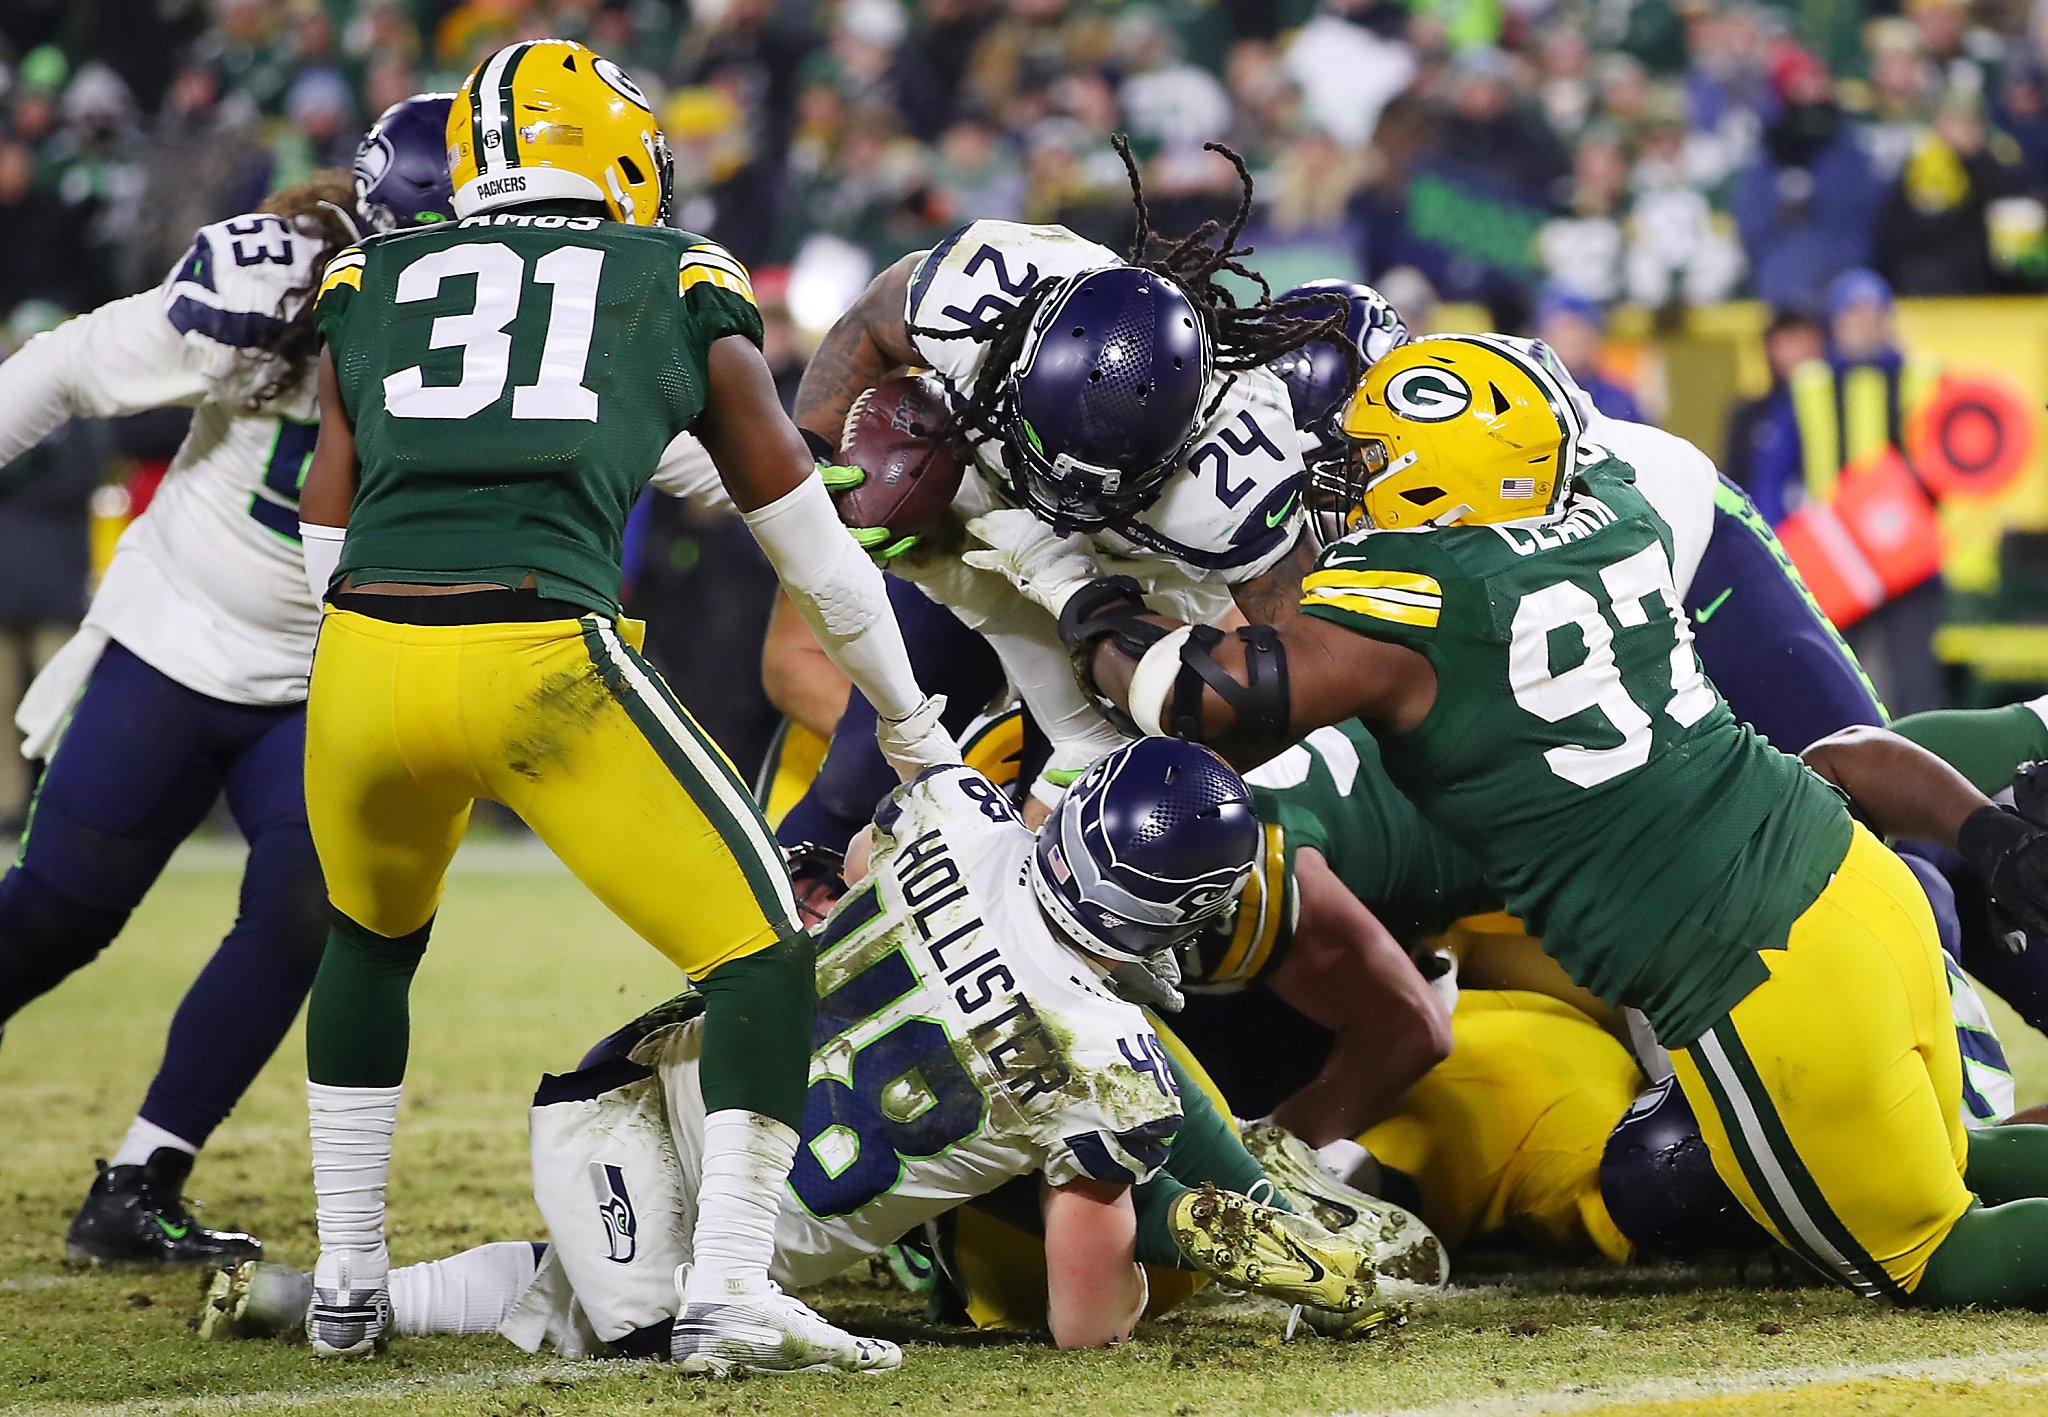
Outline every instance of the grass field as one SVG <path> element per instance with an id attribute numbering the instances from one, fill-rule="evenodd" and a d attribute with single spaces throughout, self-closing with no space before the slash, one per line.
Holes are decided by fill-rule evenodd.
<path id="1" fill-rule="evenodd" d="M 94 1413 L 315 1412 L 512 1417 L 675 1410 L 711 1414 L 1081 1413 L 1572 1412 L 1715 1413 L 2030 1413 L 2048 1410 L 2048 1325 L 2034 1317 L 1902 1315 L 1818 1289 L 1739 1286 L 1734 1273 L 1559 1271 L 1495 1256 L 1466 1267 L 1458 1290 L 1395 1334 L 1362 1344 L 1280 1343 L 1280 1315 L 1241 1303 L 1198 1308 L 1141 1331 L 1141 1341 L 1112 1352 L 1062 1355 L 1031 1343 L 930 1329 L 912 1302 L 864 1279 L 843 1280 L 819 1300 L 829 1314 L 906 1342 L 906 1368 L 892 1377 L 703 1385 L 654 1365 L 562 1363 L 531 1359 L 493 1338 L 402 1341 L 377 1362 L 316 1365 L 301 1345 L 199 1345 L 188 1332 L 199 1294 L 192 1275 L 68 1272 L 60 1265 L 62 1231 L 92 1171 L 125 1126 L 154 1066 L 170 1009 L 231 916 L 237 862 L 212 847 L 181 860 L 106 959 L 21 1016 L 0 1046 L 0 1412 L 15 1417 Z M 591 1040 L 674 988 L 671 971 L 543 857 L 471 849 L 451 885 L 438 937 L 414 993 L 414 1047 L 390 1194 L 394 1256 L 406 1264 L 485 1240 L 530 1237 L 538 1227 L 527 1190 L 523 1113 L 536 1074 L 570 1064 Z M 273 1257 L 309 1263 L 314 1249 L 299 1040 L 296 1033 L 209 1150 L 193 1183 L 213 1223 L 250 1227 L 269 1241 Z M 2048 1093 L 2048 1046 L 2007 1024 L 2027 1103 Z"/>

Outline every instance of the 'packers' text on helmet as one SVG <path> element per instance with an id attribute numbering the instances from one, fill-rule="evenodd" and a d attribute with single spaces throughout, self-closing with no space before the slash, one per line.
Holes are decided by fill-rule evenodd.
<path id="1" fill-rule="evenodd" d="M 641 90 L 618 66 L 577 42 L 541 39 L 510 44 L 492 54 L 463 83 L 448 114 L 447 141 L 457 217 L 517 204 L 565 200 L 599 202 L 616 220 L 641 225 L 665 224 L 671 199 L 671 165 L 667 143 Z"/>
<path id="2" fill-rule="evenodd" d="M 1325 544 L 1363 526 L 1386 530 L 1549 520 L 1561 514 L 1576 466 L 1583 417 L 1563 382 L 1541 361 L 1514 343 L 1492 337 L 1452 335 L 1418 339 L 1392 351 L 1367 370 L 1342 412 L 1338 426 L 1353 451 L 1348 461 L 1312 471 L 1307 500 Z"/>

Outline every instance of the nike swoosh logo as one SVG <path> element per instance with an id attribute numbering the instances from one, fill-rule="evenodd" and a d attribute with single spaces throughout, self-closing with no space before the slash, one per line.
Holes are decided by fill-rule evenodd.
<path id="1" fill-rule="evenodd" d="M 159 1216 L 151 1216 L 152 1220 L 164 1235 L 173 1240 L 180 1240 L 186 1237 L 189 1232 L 189 1224 L 172 1225 Z"/>
<path id="2" fill-rule="evenodd" d="M 1295 491 L 1276 511 L 1266 514 L 1265 523 L 1270 528 L 1277 527 L 1290 516 L 1296 505 L 1300 494 Z"/>
<path id="3" fill-rule="evenodd" d="M 1277 1231 L 1276 1236 L 1282 1243 L 1283 1247 L 1295 1257 L 1308 1271 L 1308 1283 L 1313 1284 L 1320 1283 L 1325 1276 L 1326 1271 L 1314 1258 L 1309 1255 L 1293 1237 Z"/>
<path id="4" fill-rule="evenodd" d="M 1692 619 L 1697 624 L 1705 624 L 1732 595 L 1732 587 L 1724 590 L 1712 601 L 1693 613 Z"/>

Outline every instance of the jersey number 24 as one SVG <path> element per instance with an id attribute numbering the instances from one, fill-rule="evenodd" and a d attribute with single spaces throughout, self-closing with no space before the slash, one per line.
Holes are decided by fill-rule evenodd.
<path id="1" fill-rule="evenodd" d="M 1646 764 L 1654 737 L 1652 715 L 1624 682 L 1613 650 L 1616 631 L 1651 625 L 1653 618 L 1670 633 L 1669 693 L 1660 710 L 1680 727 L 1689 727 L 1710 713 L 1717 696 L 1704 679 L 1675 590 L 1669 561 L 1661 543 L 1654 543 L 1604 568 L 1598 577 L 1605 601 L 1573 581 L 1557 581 L 1523 597 L 1512 621 L 1508 671 L 1516 703 L 1547 723 L 1558 723 L 1588 710 L 1597 711 L 1622 741 L 1604 749 L 1564 743 L 1547 749 L 1543 755 L 1553 774 L 1580 787 L 1591 788 Z M 1576 625 L 1585 646 L 1585 659 L 1569 669 L 1553 673 L 1550 656 L 1551 632 Z"/>

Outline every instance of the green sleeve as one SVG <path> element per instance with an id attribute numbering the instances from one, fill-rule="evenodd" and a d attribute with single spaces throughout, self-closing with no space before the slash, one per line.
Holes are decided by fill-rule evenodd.
<path id="1" fill-rule="evenodd" d="M 685 319 L 706 351 L 717 340 L 729 335 L 742 335 L 758 347 L 763 342 L 763 325 L 745 266 L 715 243 L 697 240 L 681 253 L 678 288 Z"/>
<path id="2" fill-rule="evenodd" d="M 1329 548 L 1303 583 L 1302 613 L 1371 637 L 1421 648 L 1433 638 L 1443 611 L 1443 587 L 1437 557 L 1420 534 L 1378 533 L 1339 541 Z"/>
<path id="3" fill-rule="evenodd" d="M 315 297 L 314 322 L 324 342 L 338 350 L 342 345 L 342 333 L 354 300 L 358 296 L 367 258 L 361 247 L 351 246 L 338 253 L 326 267 Z"/>

